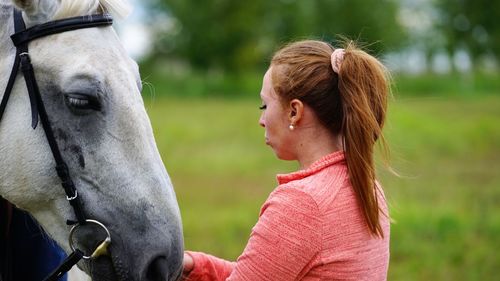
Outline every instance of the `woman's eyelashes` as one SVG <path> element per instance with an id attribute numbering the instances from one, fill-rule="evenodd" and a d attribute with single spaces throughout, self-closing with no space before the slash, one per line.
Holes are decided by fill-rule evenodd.
<path id="1" fill-rule="evenodd" d="M 260 106 L 259 109 L 261 110 L 265 110 L 267 107 L 268 106 L 264 104 Z"/>

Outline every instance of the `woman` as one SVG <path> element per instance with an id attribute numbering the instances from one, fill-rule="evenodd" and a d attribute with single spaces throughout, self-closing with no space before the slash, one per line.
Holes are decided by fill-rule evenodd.
<path id="1" fill-rule="evenodd" d="M 389 260 L 389 220 L 385 199 L 381 188 L 376 180 L 373 159 L 373 149 L 377 140 L 381 139 L 389 91 L 388 72 L 378 60 L 357 48 L 350 41 L 344 49 L 339 49 L 320 41 L 300 41 L 286 46 L 273 56 L 270 67 L 264 76 L 261 94 L 263 111 L 259 123 L 265 130 L 266 143 L 272 148 L 279 159 L 299 161 L 300 170 L 294 173 L 277 176 L 279 185 L 270 195 L 262 207 L 258 221 L 253 229 L 246 248 L 236 262 L 229 262 L 203 253 L 186 251 L 184 266 L 184 280 L 386 280 Z"/>

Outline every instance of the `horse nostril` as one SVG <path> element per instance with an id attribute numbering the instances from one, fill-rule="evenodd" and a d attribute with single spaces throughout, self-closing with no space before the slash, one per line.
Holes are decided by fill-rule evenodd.
<path id="1" fill-rule="evenodd" d="M 147 269 L 146 274 L 146 280 L 151 281 L 163 281 L 168 280 L 168 263 L 166 257 L 162 256 L 157 256 L 159 257 L 154 258 Z"/>

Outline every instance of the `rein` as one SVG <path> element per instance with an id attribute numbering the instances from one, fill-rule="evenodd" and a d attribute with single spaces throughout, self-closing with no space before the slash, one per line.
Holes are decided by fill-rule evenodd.
<path id="1" fill-rule="evenodd" d="M 28 44 L 33 40 L 50 35 L 73 30 L 112 25 L 113 20 L 109 14 L 102 14 L 76 17 L 52 21 L 34 26 L 27 29 L 24 22 L 21 11 L 14 9 L 14 19 L 15 33 L 10 36 L 16 48 L 16 54 L 13 66 L 0 106 L 0 123 L 5 110 L 6 106 L 13 88 L 19 69 L 21 69 L 28 91 L 30 101 L 32 122 L 31 127 L 35 130 L 40 119 L 43 128 L 53 156 L 56 164 L 55 168 L 58 176 L 61 180 L 61 184 L 66 194 L 66 198 L 72 207 L 76 217 L 76 221 L 68 220 L 67 225 L 74 225 L 70 231 L 69 245 L 73 251 L 58 268 L 55 269 L 44 281 L 52 281 L 57 280 L 77 263 L 82 259 L 92 259 L 100 255 L 107 254 L 107 247 L 111 242 L 110 234 L 105 225 L 95 220 L 87 219 L 82 206 L 82 202 L 70 175 L 69 170 L 62 156 L 56 140 L 38 87 L 29 53 Z M 73 234 L 78 227 L 89 223 L 94 224 L 106 230 L 107 236 L 94 251 L 91 255 L 86 256 L 83 252 L 73 246 Z"/>

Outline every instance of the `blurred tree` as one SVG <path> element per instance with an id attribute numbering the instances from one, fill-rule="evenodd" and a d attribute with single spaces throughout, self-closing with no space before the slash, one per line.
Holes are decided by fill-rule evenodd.
<path id="1" fill-rule="evenodd" d="M 451 56 L 457 51 L 461 49 L 467 51 L 471 58 L 473 66 L 477 67 L 480 58 L 486 55 L 498 62 L 500 51 L 500 1 L 482 0 L 436 0 L 438 10 L 440 14 L 440 19 L 437 23 L 437 28 L 441 30 L 445 37 L 446 41 L 446 48 Z"/>
<path id="2" fill-rule="evenodd" d="M 398 2 L 390 0 L 314 0 L 308 1 L 286 0 L 273 1 L 261 0 L 244 1 L 224 0 L 201 1 L 191 0 L 160 0 L 160 6 L 178 21 L 179 31 L 171 36 L 162 36 L 164 41 L 158 43 L 172 45 L 167 55 L 174 55 L 184 59 L 196 68 L 207 69 L 212 68 L 235 71 L 263 66 L 267 64 L 270 55 L 281 44 L 288 41 L 307 38 L 318 38 L 333 42 L 338 34 L 365 42 L 378 43 L 370 46 L 371 50 L 377 53 L 382 51 L 394 50 L 401 46 L 405 38 L 403 29 L 397 20 Z M 155 56 L 166 54 L 156 53 Z"/>

